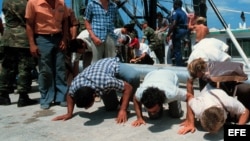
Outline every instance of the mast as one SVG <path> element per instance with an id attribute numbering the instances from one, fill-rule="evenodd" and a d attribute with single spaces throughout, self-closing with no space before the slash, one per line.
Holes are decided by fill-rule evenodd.
<path id="1" fill-rule="evenodd" d="M 206 23 L 205 23 L 207 26 L 207 19 L 208 21 L 206 13 L 207 11 L 206 0 L 193 0 L 193 4 L 194 14 L 197 16 L 201 16 L 205 18 L 206 18 Z"/>
<path id="2" fill-rule="evenodd" d="M 150 0 L 149 3 L 150 1 L 149 10 L 149 16 L 147 20 L 149 24 L 150 27 L 154 29 L 156 29 L 156 24 L 157 10 L 157 0 Z"/>
<path id="3" fill-rule="evenodd" d="M 234 44 L 239 53 L 243 59 L 248 69 L 249 67 L 250 69 L 250 65 L 247 57 L 239 44 L 232 32 L 228 27 L 225 21 L 219 12 L 217 8 L 213 2 L 212 0 L 208 0 L 215 13 L 223 26 L 227 32 L 229 36 Z"/>
<path id="4" fill-rule="evenodd" d="M 148 25 L 152 28 L 155 29 L 156 27 L 156 21 L 157 5 L 157 0 L 143 0 L 144 4 L 144 10 L 145 14 L 144 12 L 145 16 L 144 19 L 148 21 Z"/>

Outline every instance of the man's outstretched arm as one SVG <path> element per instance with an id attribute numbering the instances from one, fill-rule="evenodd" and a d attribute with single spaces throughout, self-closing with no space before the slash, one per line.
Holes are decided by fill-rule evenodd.
<path id="1" fill-rule="evenodd" d="M 132 126 L 136 127 L 141 125 L 142 124 L 146 124 L 143 118 L 142 111 L 142 104 L 137 100 L 135 96 L 134 96 L 133 100 L 134 106 L 136 112 L 137 118 L 136 120 L 132 122 Z"/>
<path id="2" fill-rule="evenodd" d="M 193 131 L 194 133 L 196 129 L 195 128 L 194 118 L 194 114 L 191 108 L 188 103 L 194 96 L 192 95 L 194 94 L 188 93 L 187 94 L 187 113 L 185 121 L 183 123 L 182 122 L 180 126 L 182 126 L 182 127 L 178 132 L 178 134 L 185 134 L 189 132 L 193 133 Z"/>
<path id="3" fill-rule="evenodd" d="M 132 89 L 133 89 L 131 85 L 129 83 L 125 82 L 124 83 L 124 90 L 123 92 L 122 101 L 118 115 L 116 119 L 116 122 L 119 123 L 125 123 L 127 120 L 127 109 L 131 95 L 132 95 Z"/>
<path id="4" fill-rule="evenodd" d="M 73 114 L 74 107 L 75 103 L 72 96 L 71 97 L 69 93 L 68 93 L 66 98 L 67 100 L 67 113 L 63 115 L 59 116 L 56 117 L 51 120 L 55 121 L 60 120 L 64 120 L 64 121 L 69 119 L 72 118 Z"/>

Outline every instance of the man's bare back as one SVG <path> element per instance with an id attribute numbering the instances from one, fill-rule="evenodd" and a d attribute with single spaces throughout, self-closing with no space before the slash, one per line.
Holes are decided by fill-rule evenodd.
<path id="1" fill-rule="evenodd" d="M 193 30 L 195 31 L 196 35 L 196 42 L 198 42 L 202 39 L 206 37 L 206 36 L 209 32 L 209 31 L 208 27 L 202 24 L 196 24 L 198 25 L 194 25 L 194 29 Z"/>
<path id="2" fill-rule="evenodd" d="M 205 38 L 208 33 L 209 35 L 209 30 L 207 26 L 205 24 L 206 19 L 202 17 L 197 17 L 197 19 L 194 15 L 190 15 L 189 18 L 189 23 L 188 28 L 194 32 L 196 33 L 196 43 L 200 41 L 201 39 Z M 196 21 L 195 23 L 194 25 L 194 21 Z"/>

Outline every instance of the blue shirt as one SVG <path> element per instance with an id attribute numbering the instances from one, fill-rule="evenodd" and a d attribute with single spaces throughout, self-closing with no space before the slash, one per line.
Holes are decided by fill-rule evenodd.
<path id="1" fill-rule="evenodd" d="M 177 25 L 177 26 L 181 27 L 185 27 L 187 29 L 188 22 L 188 18 L 186 14 L 181 8 L 177 8 L 173 13 L 172 18 L 173 21 L 176 21 Z"/>
<path id="2" fill-rule="evenodd" d="M 177 28 L 173 30 L 173 35 L 172 39 L 175 40 L 180 40 L 180 38 L 182 38 L 186 35 L 188 30 L 187 31 L 188 19 L 187 15 L 181 8 L 177 8 L 173 13 L 172 18 L 173 21 L 176 21 L 176 27 L 174 28 Z"/>
<path id="3" fill-rule="evenodd" d="M 111 90 L 123 91 L 124 89 L 124 82 L 121 80 L 116 78 L 116 76 L 119 72 L 119 65 L 118 58 L 104 58 L 106 59 L 102 59 L 91 65 L 82 71 L 72 82 L 70 87 L 69 92 L 71 96 L 74 96 L 74 93 L 80 88 L 84 86 L 87 86 L 92 88 L 95 89 L 95 93 L 98 95 L 102 95 L 102 94 L 110 91 Z"/>
<path id="4" fill-rule="evenodd" d="M 110 1 L 109 0 L 108 10 L 106 11 L 102 6 L 99 0 L 94 0 L 90 2 L 89 3 L 85 11 L 85 15 L 84 19 L 89 21 L 91 24 L 92 30 L 95 35 L 103 41 L 107 40 L 106 39 L 106 36 L 109 34 L 115 38 L 116 38 L 116 35 L 114 33 L 115 25 L 115 21 L 117 18 L 117 5 L 114 3 Z"/>

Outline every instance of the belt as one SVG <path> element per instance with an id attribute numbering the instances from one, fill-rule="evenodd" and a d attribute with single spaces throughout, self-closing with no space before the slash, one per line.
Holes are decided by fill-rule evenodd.
<path id="1" fill-rule="evenodd" d="M 55 33 L 47 34 L 36 34 L 34 35 L 45 36 L 50 37 L 61 36 L 62 34 L 60 31 L 59 33 Z"/>
<path id="2" fill-rule="evenodd" d="M 187 26 L 185 25 L 180 25 L 175 28 L 179 29 L 187 29 Z"/>

